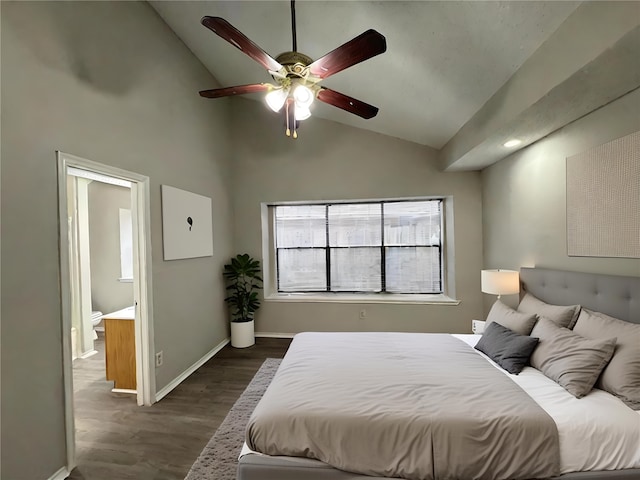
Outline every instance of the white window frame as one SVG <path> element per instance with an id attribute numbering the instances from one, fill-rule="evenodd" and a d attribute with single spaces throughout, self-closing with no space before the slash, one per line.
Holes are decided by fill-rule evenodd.
<path id="1" fill-rule="evenodd" d="M 308 201 L 263 202 L 261 206 L 262 238 L 263 278 L 264 299 L 268 302 L 357 303 L 437 304 L 442 305 L 456 305 L 460 303 L 455 296 L 453 197 L 449 196 L 427 197 L 364 199 Z M 443 201 L 442 263 L 443 294 L 408 294 L 370 293 L 319 292 L 301 293 L 286 293 L 277 291 L 277 277 L 275 235 L 275 207 L 286 205 L 301 205 L 372 202 L 415 201 L 433 200 L 438 199 Z"/>

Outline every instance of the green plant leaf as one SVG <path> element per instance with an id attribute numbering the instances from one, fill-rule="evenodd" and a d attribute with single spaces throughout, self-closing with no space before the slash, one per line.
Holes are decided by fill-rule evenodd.
<path id="1" fill-rule="evenodd" d="M 262 284 L 260 261 L 252 258 L 250 255 L 246 254 L 239 254 L 232 258 L 229 264 L 224 265 L 223 275 L 227 282 L 226 288 L 228 295 L 224 300 L 229 304 L 232 316 L 232 321 L 240 322 L 244 322 L 253 320 L 254 314 L 260 307 L 260 301 L 258 295 L 259 290 L 262 288 Z"/>

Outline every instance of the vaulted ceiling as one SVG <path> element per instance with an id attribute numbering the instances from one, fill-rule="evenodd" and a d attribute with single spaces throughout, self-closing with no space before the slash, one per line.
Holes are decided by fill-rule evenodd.
<path id="1" fill-rule="evenodd" d="M 312 115 L 438 149 L 443 170 L 478 170 L 513 152 L 502 145 L 510 137 L 519 137 L 523 146 L 640 86 L 640 2 L 474 1 L 300 1 L 296 2 L 297 50 L 316 59 L 372 27 L 386 37 L 387 52 L 347 69 L 323 81 L 323 85 L 381 108 L 376 118 L 366 120 L 321 102 L 314 102 Z M 150 1 L 152 6 L 215 78 L 219 84 L 201 85 L 205 89 L 272 81 L 266 69 L 200 24 L 203 15 L 223 17 L 273 57 L 292 48 L 290 1 Z M 249 99 L 263 102 L 264 93 L 246 95 Z"/>

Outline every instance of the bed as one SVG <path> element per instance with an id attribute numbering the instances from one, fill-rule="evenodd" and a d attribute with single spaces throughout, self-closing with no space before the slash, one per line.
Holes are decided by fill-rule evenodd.
<path id="1" fill-rule="evenodd" d="M 521 268 L 522 288 L 533 301 L 542 302 L 545 316 L 554 317 L 554 306 L 580 305 L 566 325 L 585 337 L 577 354 L 597 349 L 594 364 L 600 362 L 597 387 L 581 393 L 582 384 L 563 374 L 554 379 L 553 348 L 566 348 L 561 339 L 567 331 L 547 320 L 534 322 L 530 334 L 516 334 L 496 324 L 490 331 L 514 336 L 514 341 L 532 344 L 530 336 L 541 342 L 532 349 L 537 368 L 524 366 L 518 375 L 507 373 L 491 356 L 473 348 L 481 341 L 488 343 L 491 336 L 387 333 L 304 333 L 296 336 L 267 392 L 254 411 L 247 428 L 247 442 L 239 460 L 237 480 L 355 480 L 379 478 L 433 479 L 454 478 L 466 479 L 537 478 L 627 480 L 640 477 L 640 407 L 633 403 L 636 392 L 611 390 L 599 373 L 630 352 L 609 338 L 600 340 L 598 331 L 585 322 L 601 313 L 623 321 L 625 327 L 640 323 L 640 279 L 533 268 Z M 637 359 L 637 345 L 631 353 Z M 526 311 L 509 314 L 528 315 Z"/>

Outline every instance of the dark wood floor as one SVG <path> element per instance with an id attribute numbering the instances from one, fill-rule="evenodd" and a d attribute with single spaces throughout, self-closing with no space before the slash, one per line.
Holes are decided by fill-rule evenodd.
<path id="1" fill-rule="evenodd" d="M 228 345 L 163 399 L 151 407 L 137 407 L 134 395 L 115 394 L 110 391 L 113 385 L 104 379 L 104 343 L 102 339 L 96 342 L 98 354 L 87 359 L 74 361 L 74 384 L 77 460 L 77 466 L 68 478 L 74 480 L 183 480 L 190 467 L 266 358 L 282 358 L 290 343 L 289 339 L 257 338 L 255 346 L 244 349 L 234 349 Z"/>

